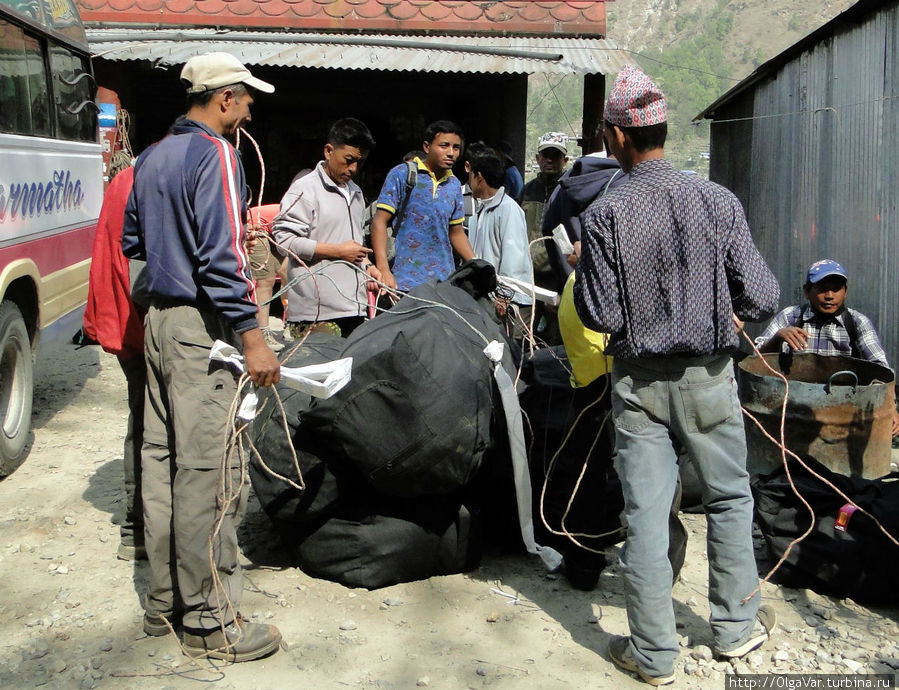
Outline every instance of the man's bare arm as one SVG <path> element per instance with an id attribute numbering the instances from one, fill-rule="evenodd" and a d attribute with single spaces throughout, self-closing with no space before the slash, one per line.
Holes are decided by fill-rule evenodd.
<path id="1" fill-rule="evenodd" d="M 381 282 L 394 289 L 398 286 L 390 269 L 387 258 L 387 244 L 388 234 L 387 225 L 395 216 L 388 211 L 378 208 L 372 220 L 371 229 L 372 246 L 374 254 L 374 263 L 381 274 Z"/>

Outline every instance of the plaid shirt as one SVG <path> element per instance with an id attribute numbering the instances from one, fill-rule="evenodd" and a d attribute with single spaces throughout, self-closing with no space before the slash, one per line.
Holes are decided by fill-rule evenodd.
<path id="1" fill-rule="evenodd" d="M 630 172 L 630 178 L 598 199 L 582 215 L 582 256 L 578 266 L 573 298 L 579 315 L 588 328 L 611 335 L 606 353 L 614 357 L 633 358 L 672 355 L 692 356 L 729 352 L 738 346 L 732 313 L 747 321 L 760 321 L 775 312 L 780 287 L 754 244 L 740 203 L 730 191 L 715 183 L 676 171 L 665 158 L 640 162 Z"/>
<path id="2" fill-rule="evenodd" d="M 844 316 L 846 310 L 837 315 L 820 315 L 813 311 L 810 305 L 788 307 L 776 315 L 765 330 L 755 341 L 759 348 L 773 338 L 778 331 L 784 328 L 796 325 L 802 316 L 802 328 L 809 336 L 808 344 L 803 352 L 832 356 L 839 355 L 851 356 L 852 346 L 850 335 L 845 325 Z M 849 309 L 857 330 L 855 346 L 861 359 L 877 363 L 889 368 L 887 358 L 874 325 L 869 318 L 855 310 Z M 783 341 L 781 350 L 788 353 L 790 346 Z"/>

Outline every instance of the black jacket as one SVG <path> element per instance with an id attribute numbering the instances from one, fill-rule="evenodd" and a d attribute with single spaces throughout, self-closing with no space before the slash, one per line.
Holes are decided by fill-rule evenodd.
<path id="1" fill-rule="evenodd" d="M 568 171 L 563 174 L 545 207 L 542 225 L 543 236 L 551 236 L 554 228 L 560 224 L 564 225 L 571 243 L 581 240 L 581 226 L 580 215 L 591 203 L 608 189 L 613 188 L 628 179 L 627 174 L 622 171 L 619 163 L 613 159 L 590 156 L 585 156 L 576 160 Z M 553 242 L 546 242 L 550 265 L 560 282 L 559 290 L 573 269 Z"/>

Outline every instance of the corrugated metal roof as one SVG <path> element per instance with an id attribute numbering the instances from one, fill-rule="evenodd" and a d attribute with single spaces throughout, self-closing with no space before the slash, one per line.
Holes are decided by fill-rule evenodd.
<path id="1" fill-rule="evenodd" d="M 181 64 L 191 57 L 212 50 L 230 52 L 246 64 L 333 69 L 477 73 L 509 73 L 604 74 L 617 73 L 624 65 L 636 63 L 610 39 L 473 36 L 466 37 L 343 34 L 233 31 L 224 32 L 207 29 L 156 30 L 136 29 L 98 29 L 88 28 L 88 39 L 95 56 L 109 60 L 152 61 L 166 66 Z"/>

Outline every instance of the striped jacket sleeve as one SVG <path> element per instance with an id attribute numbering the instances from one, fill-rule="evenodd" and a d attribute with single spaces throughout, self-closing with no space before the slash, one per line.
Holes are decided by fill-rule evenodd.
<path id="1" fill-rule="evenodd" d="M 255 284 L 251 275 L 248 256 L 244 246 L 246 206 L 243 168 L 230 144 L 221 139 L 204 135 L 202 139 L 208 142 L 202 149 L 194 171 L 193 189 L 198 267 L 198 284 L 218 312 L 240 333 L 256 327 Z"/>

